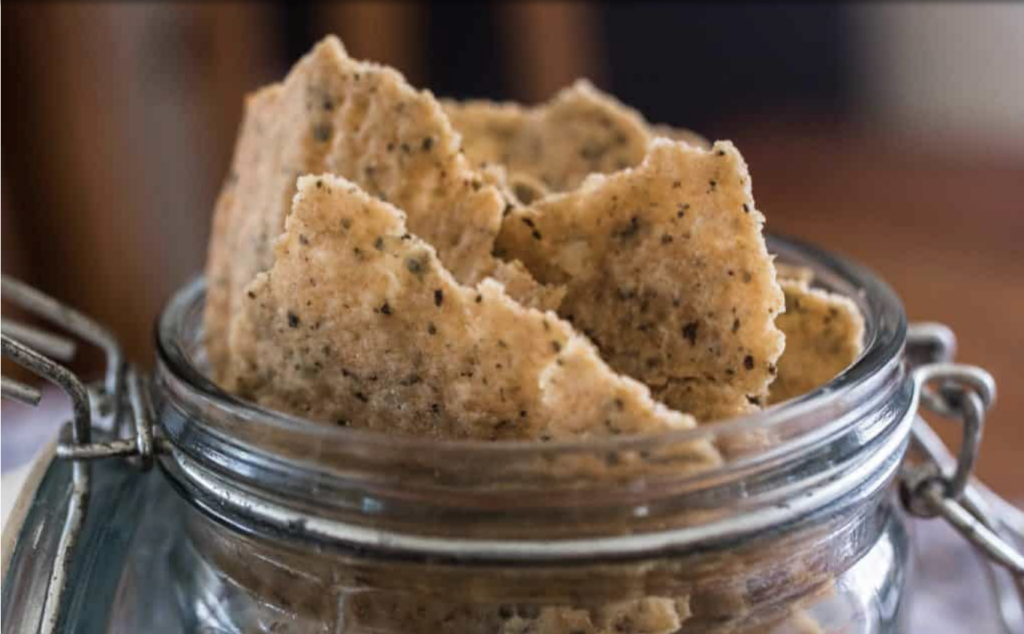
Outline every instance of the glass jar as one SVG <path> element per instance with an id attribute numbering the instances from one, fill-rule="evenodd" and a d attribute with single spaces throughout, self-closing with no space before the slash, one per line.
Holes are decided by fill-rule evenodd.
<path id="1" fill-rule="evenodd" d="M 260 409 L 220 391 L 203 373 L 202 328 L 203 285 L 197 282 L 176 295 L 159 321 L 155 405 L 168 448 L 159 463 L 180 495 L 185 531 L 169 538 L 167 574 L 174 589 L 176 617 L 152 617 L 141 611 L 129 627 L 217 632 L 646 632 L 899 632 L 904 624 L 909 555 L 907 529 L 891 487 L 906 448 L 918 396 L 904 361 L 905 317 L 896 294 L 868 271 L 802 244 L 772 238 L 769 247 L 784 262 L 812 268 L 817 285 L 853 298 L 866 317 L 865 351 L 854 365 L 821 389 L 750 416 L 696 429 L 653 436 L 552 443 L 432 441 L 327 426 Z M 709 441 L 725 451 L 724 463 L 711 470 L 693 471 L 694 448 Z M 122 592 L 132 592 L 132 574 L 122 580 Z"/>

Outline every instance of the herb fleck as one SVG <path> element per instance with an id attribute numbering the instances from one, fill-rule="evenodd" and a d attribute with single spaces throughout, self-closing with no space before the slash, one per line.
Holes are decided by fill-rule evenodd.
<path id="1" fill-rule="evenodd" d="M 629 224 L 623 229 L 618 234 L 621 239 L 628 239 L 634 237 L 639 231 L 641 225 L 637 216 L 633 216 L 630 220 Z"/>
<path id="2" fill-rule="evenodd" d="M 320 123 L 313 126 L 312 130 L 312 134 L 315 139 L 320 142 L 327 142 L 330 138 L 333 130 L 330 123 Z"/>
<path id="3" fill-rule="evenodd" d="M 418 276 L 421 276 L 423 272 L 423 264 L 419 260 L 412 258 L 408 258 L 405 263 L 408 271 Z"/>
<path id="4" fill-rule="evenodd" d="M 682 336 L 690 342 L 691 346 L 695 346 L 697 337 L 699 324 L 696 322 L 688 322 L 682 329 Z"/>

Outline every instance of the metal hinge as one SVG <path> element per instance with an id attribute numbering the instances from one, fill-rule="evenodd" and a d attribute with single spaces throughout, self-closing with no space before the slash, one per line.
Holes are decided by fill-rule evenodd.
<path id="1" fill-rule="evenodd" d="M 942 517 L 984 557 L 1004 628 L 1009 633 L 1024 634 L 1024 513 L 987 488 L 972 475 L 981 441 L 986 413 L 995 401 L 995 381 L 989 373 L 978 367 L 951 363 L 955 350 L 955 337 L 948 328 L 939 324 L 923 323 L 910 326 L 908 333 L 908 359 L 917 364 L 912 373 L 922 409 L 946 419 L 960 423 L 962 436 L 959 451 L 955 458 L 923 417 L 917 415 L 911 433 L 911 451 L 901 469 L 899 489 L 904 506 L 912 515 L 923 518 Z"/>
<path id="2" fill-rule="evenodd" d="M 57 630 L 68 580 L 68 567 L 85 523 L 91 489 L 90 458 L 125 457 L 142 470 L 151 469 L 156 443 L 149 394 L 143 377 L 136 369 L 125 364 L 120 345 L 110 332 L 86 316 L 29 286 L 2 275 L 0 292 L 5 300 L 103 350 L 105 357 L 105 378 L 100 386 L 90 389 L 68 368 L 54 360 L 71 361 L 77 346 L 74 340 L 4 318 L 1 328 L 2 355 L 36 375 L 58 386 L 70 399 L 73 419 L 66 424 L 56 449 L 56 456 L 72 460 L 72 486 L 67 515 L 60 538 L 44 601 L 39 632 L 48 634 Z M 3 397 L 17 400 L 30 405 L 37 405 L 41 396 L 39 390 L 7 377 L 0 377 Z M 96 421 L 103 421 L 116 440 L 100 443 L 92 442 L 92 432 Z"/>

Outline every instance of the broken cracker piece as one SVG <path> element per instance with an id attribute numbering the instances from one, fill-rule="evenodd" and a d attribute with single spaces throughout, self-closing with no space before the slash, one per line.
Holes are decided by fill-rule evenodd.
<path id="1" fill-rule="evenodd" d="M 396 70 L 350 58 L 336 37 L 326 38 L 296 64 L 284 81 L 261 90 L 249 97 L 230 175 L 217 204 L 207 272 L 209 283 L 205 320 L 208 349 L 216 376 L 226 368 L 226 336 L 244 298 L 243 289 L 273 262 L 272 242 L 282 232 L 299 175 L 326 172 L 343 176 L 379 198 L 405 209 L 409 229 L 431 244 L 458 281 L 472 285 L 492 273 L 497 262 L 490 256 L 506 203 L 496 187 L 485 183 L 460 152 L 460 139 L 431 93 L 414 90 Z"/>
<path id="2" fill-rule="evenodd" d="M 568 291 L 557 312 L 591 338 L 611 367 L 647 384 L 656 398 L 675 409 L 695 415 L 702 423 L 748 413 L 764 400 L 785 340 L 773 321 L 783 307 L 783 298 L 761 231 L 764 218 L 754 207 L 746 165 L 731 142 L 717 142 L 709 152 L 681 142 L 657 139 L 640 167 L 607 176 L 593 175 L 576 191 L 547 198 L 530 207 L 514 209 L 506 216 L 498 242 L 499 254 L 520 260 L 540 283 L 564 285 Z"/>
<path id="3" fill-rule="evenodd" d="M 501 262 L 490 277 L 503 285 L 505 294 L 514 299 L 525 307 L 543 311 L 557 311 L 566 293 L 565 287 L 560 285 L 543 285 L 537 282 L 521 263 L 517 261 Z"/>
<path id="4" fill-rule="evenodd" d="M 864 319 L 855 303 L 847 297 L 810 287 L 808 283 L 799 279 L 785 279 L 780 282 L 785 295 L 786 311 L 777 318 L 776 323 L 786 336 L 786 348 L 778 363 L 778 376 L 771 386 L 769 402 L 773 404 L 807 393 L 830 381 L 853 363 L 863 351 Z"/>
<path id="5" fill-rule="evenodd" d="M 797 265 L 782 263 L 777 261 L 774 263 L 780 284 L 784 280 L 789 280 L 799 282 L 805 284 L 809 284 L 813 281 L 814 274 L 813 270 L 807 267 Z"/>
<path id="6" fill-rule="evenodd" d="M 460 285 L 444 268 L 430 245 L 407 233 L 402 212 L 343 179 L 326 175 L 301 177 L 285 232 L 276 244 L 274 265 L 247 287 L 245 305 L 232 333 L 230 384 L 236 392 L 266 407 L 331 424 L 449 439 L 560 439 L 642 433 L 691 428 L 695 420 L 656 403 L 642 384 L 614 373 L 599 357 L 594 347 L 554 314 L 524 308 L 510 299 L 496 281 L 485 280 L 474 289 Z M 718 457 L 708 448 L 709 464 Z"/>
<path id="7" fill-rule="evenodd" d="M 524 205 L 544 193 L 535 183 L 554 193 L 574 189 L 591 173 L 608 173 L 638 164 L 644 158 L 650 138 L 640 114 L 597 89 L 586 80 L 579 80 L 561 91 L 548 103 L 532 108 L 509 102 L 497 103 L 479 100 L 460 102 L 445 100 L 443 104 L 454 127 L 462 134 L 465 153 L 475 166 L 499 164 L 507 167 L 510 186 L 514 191 L 518 185 L 528 192 L 527 201 L 517 196 Z"/>

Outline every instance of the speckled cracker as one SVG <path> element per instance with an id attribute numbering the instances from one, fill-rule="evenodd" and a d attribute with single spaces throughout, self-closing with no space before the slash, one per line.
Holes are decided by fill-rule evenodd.
<path id="1" fill-rule="evenodd" d="M 780 282 L 785 295 L 786 311 L 777 318 L 776 323 L 786 336 L 786 348 L 778 363 L 778 375 L 770 390 L 770 403 L 777 403 L 806 393 L 830 381 L 857 359 L 863 350 L 864 320 L 856 305 L 849 298 L 810 287 L 805 281 L 785 279 Z"/>
<path id="2" fill-rule="evenodd" d="M 730 142 L 719 142 L 709 151 L 659 138 L 640 167 L 607 176 L 592 176 L 579 190 L 543 200 L 530 207 L 514 210 L 506 217 L 498 243 L 499 253 L 519 259 L 541 283 L 564 284 L 568 291 L 557 312 L 590 337 L 610 366 L 647 384 L 657 399 L 704 422 L 746 413 L 765 396 L 785 340 L 773 321 L 783 307 L 783 297 L 761 233 L 764 217 L 754 208 L 746 164 Z"/>
<path id="3" fill-rule="evenodd" d="M 332 173 L 348 178 L 373 195 L 403 208 L 410 230 L 431 244 L 458 281 L 473 284 L 492 272 L 496 263 L 490 255 L 506 203 L 496 187 L 484 183 L 460 152 L 460 139 L 431 93 L 412 89 L 395 70 L 349 58 L 337 37 L 327 37 L 297 64 L 282 83 L 261 90 L 249 98 L 229 180 L 218 202 L 209 257 L 206 325 L 208 346 L 214 369 L 224 369 L 224 338 L 233 315 L 239 310 L 245 286 L 272 263 L 271 243 L 282 231 L 298 176 L 309 173 Z"/>
<path id="4" fill-rule="evenodd" d="M 590 173 L 608 173 L 638 164 L 646 153 L 650 138 L 640 114 L 599 90 L 584 79 L 559 92 L 549 103 L 531 108 L 512 103 L 497 103 L 485 101 L 443 102 L 454 127 L 462 134 L 465 152 L 475 166 L 497 164 L 507 167 L 512 188 L 529 187 L 523 191 L 538 190 L 537 183 L 554 193 L 576 188 Z"/>
<path id="5" fill-rule="evenodd" d="M 553 439 L 685 429 L 694 425 L 693 419 L 654 402 L 643 385 L 610 371 L 591 344 L 555 315 L 525 308 L 510 300 L 499 283 L 487 279 L 474 290 L 459 284 L 442 266 L 431 246 L 406 232 L 403 213 L 339 177 L 300 177 L 292 213 L 275 248 L 275 264 L 247 288 L 245 304 L 232 336 L 230 388 L 270 408 L 329 423 L 432 437 L 488 439 Z"/>

